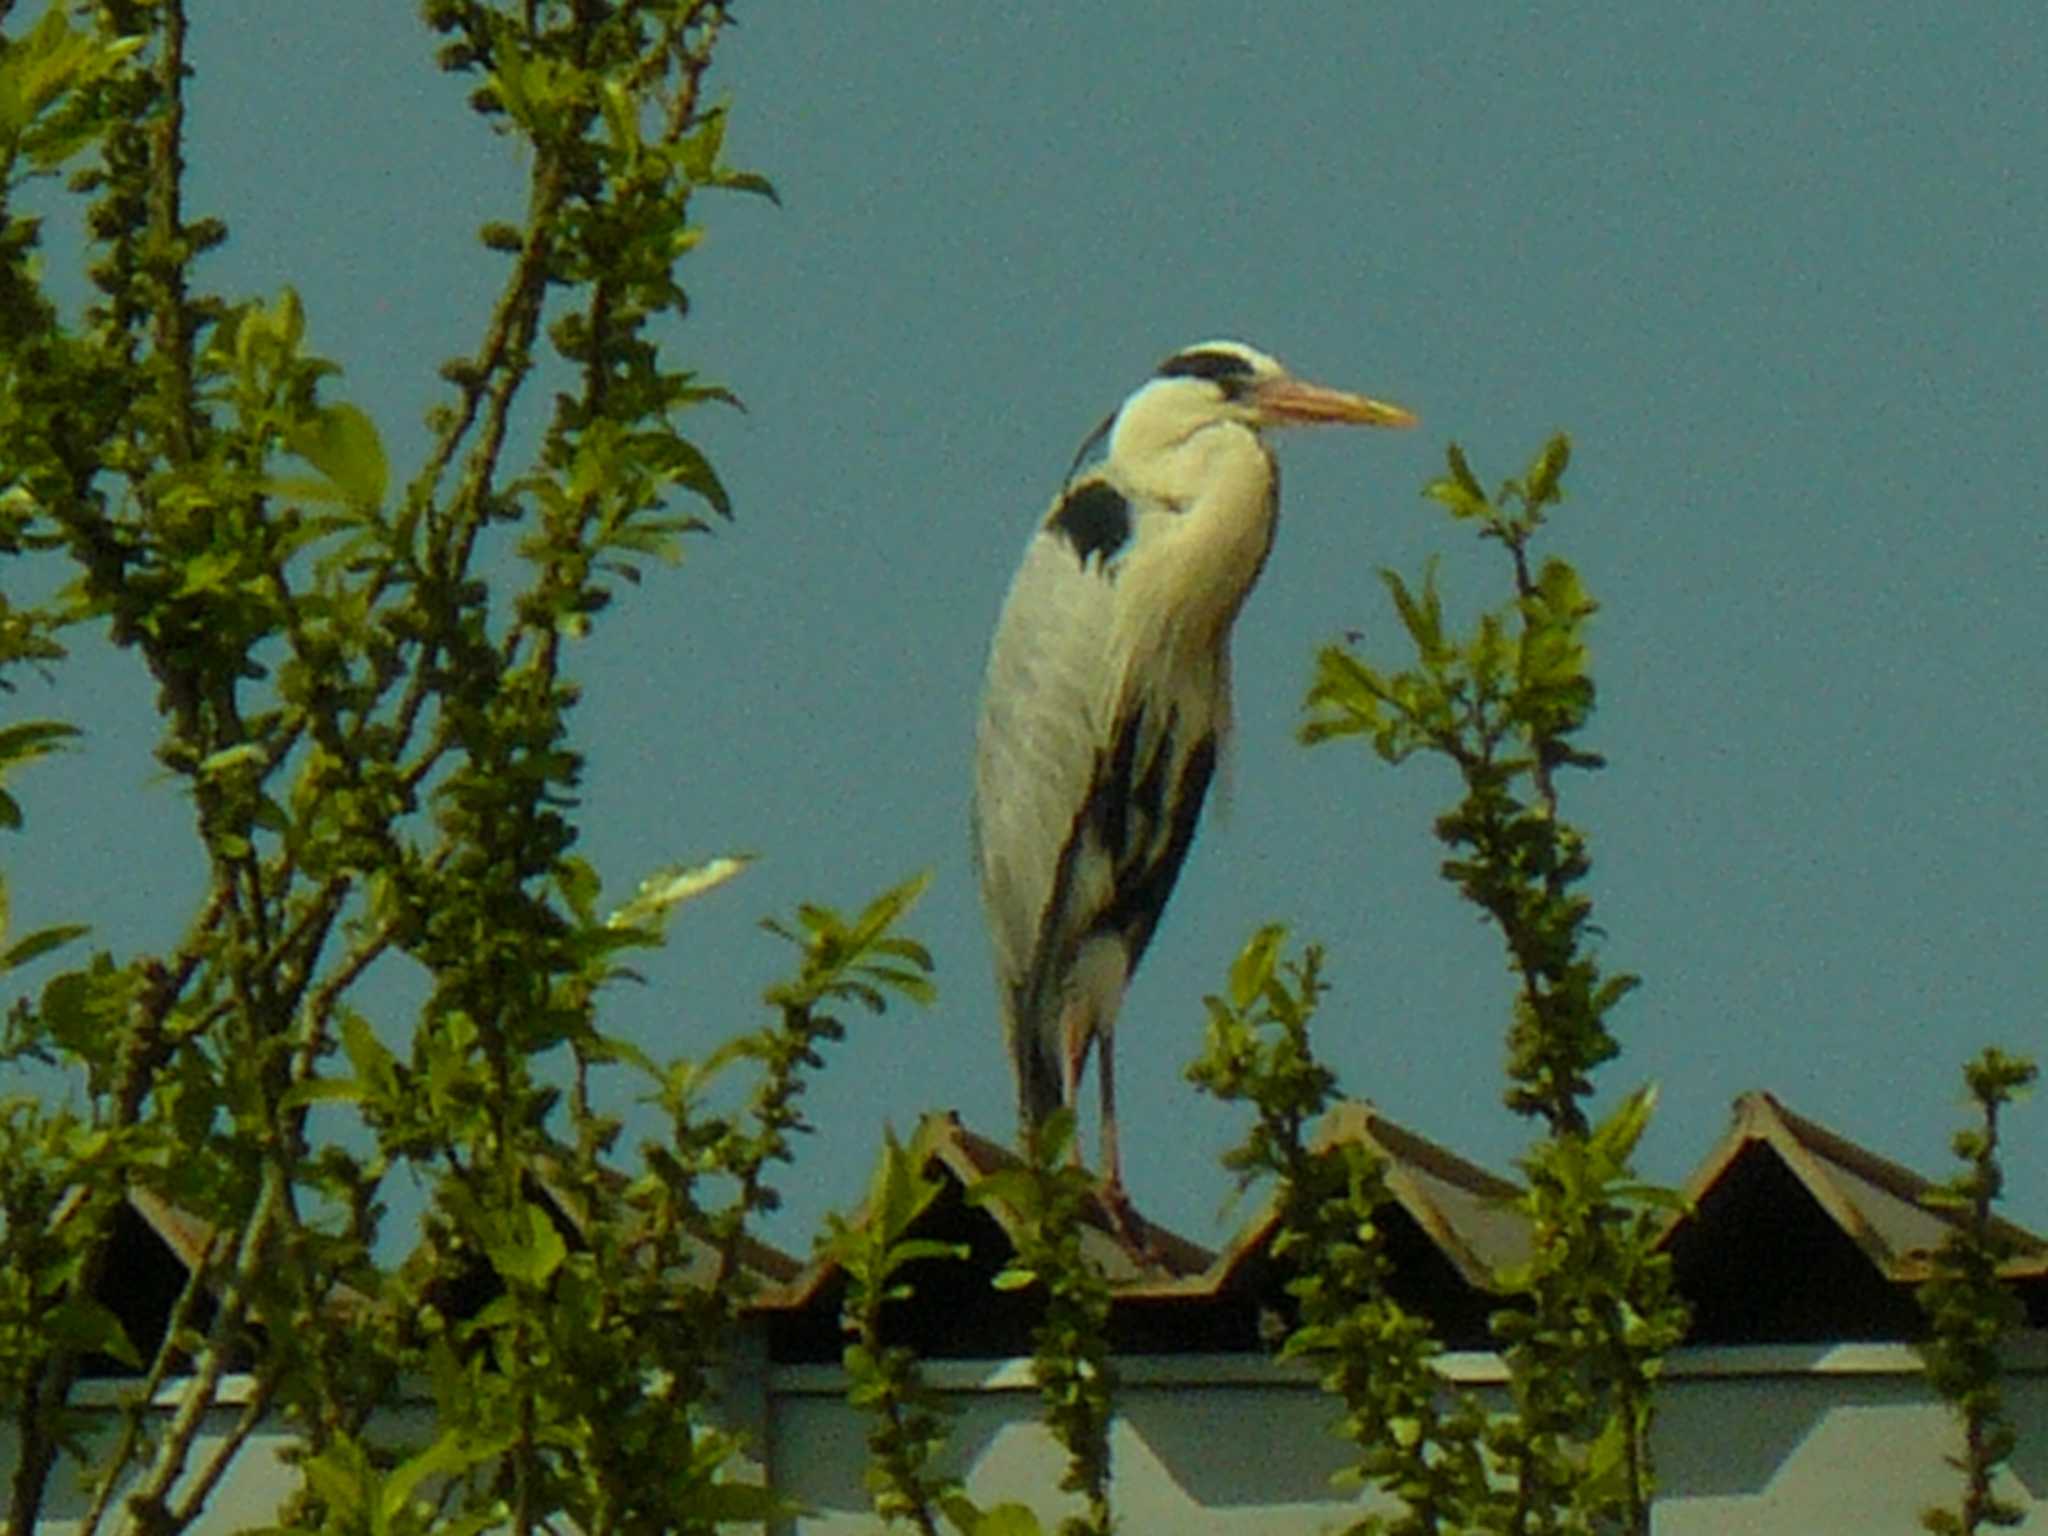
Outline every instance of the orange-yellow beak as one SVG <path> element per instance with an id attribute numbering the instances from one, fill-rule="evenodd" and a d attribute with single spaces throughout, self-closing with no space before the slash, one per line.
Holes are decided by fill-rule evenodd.
<path id="1" fill-rule="evenodd" d="M 1257 386 L 1252 395 L 1263 422 L 1268 425 L 1318 424 L 1353 424 L 1386 427 L 1413 427 L 1418 417 L 1398 405 L 1284 376 Z"/>

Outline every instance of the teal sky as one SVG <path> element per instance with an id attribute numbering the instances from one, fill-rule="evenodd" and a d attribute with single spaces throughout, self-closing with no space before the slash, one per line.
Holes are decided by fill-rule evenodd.
<path id="1" fill-rule="evenodd" d="M 1605 959 L 1646 979 L 1616 1020 L 1627 1049 L 1605 1086 L 1663 1085 L 1646 1171 L 1683 1178 L 1753 1086 L 1921 1171 L 1944 1177 L 1963 1060 L 1988 1041 L 2043 1055 L 2048 817 L 2041 798 L 2048 471 L 2048 10 L 2030 3 L 1830 5 L 1180 3 L 1018 6 L 794 0 L 741 6 L 715 78 L 734 103 L 729 157 L 774 179 L 784 203 L 705 198 L 677 358 L 735 386 L 751 409 L 698 421 L 739 518 L 615 607 L 583 649 L 586 853 L 621 897 L 651 865 L 739 849 L 761 856 L 744 879 L 689 909 L 644 989 L 614 995 L 616 1025 L 659 1054 L 700 1050 L 746 1023 L 786 955 L 754 922 L 809 898 L 847 907 L 920 868 L 936 876 L 912 926 L 937 953 L 939 1005 L 854 1025 L 808 1102 L 816 1126 L 769 1236 L 801 1250 L 823 1209 L 858 1199 L 882 1125 L 942 1107 L 1007 1138 L 1013 1103 L 965 845 L 969 742 L 985 644 L 1013 565 L 1083 435 L 1168 352 L 1213 335 L 1250 340 L 1308 376 L 1411 405 L 1420 432 L 1287 438 L 1281 539 L 1238 631 L 1239 731 L 1228 806 L 1213 807 L 1119 1030 L 1127 1175 L 1145 1213 L 1213 1240 L 1237 1121 L 1183 1084 L 1209 992 L 1250 930 L 1275 918 L 1327 946 L 1332 983 L 1319 1040 L 1350 1091 L 1475 1158 L 1504 1169 L 1527 1133 L 1498 1103 L 1508 987 L 1497 941 L 1437 878 L 1430 818 L 1453 794 L 1445 772 L 1291 739 L 1315 647 L 1350 629 L 1382 660 L 1400 654 L 1376 567 L 1414 572 L 1435 551 L 1464 611 L 1501 591 L 1502 574 L 1416 495 L 1455 438 L 1489 481 L 1516 471 L 1553 429 L 1572 432 L 1577 454 L 1552 540 L 1597 594 L 1595 745 L 1612 766 L 1565 785 L 1567 814 L 1590 831 Z M 191 212 L 225 216 L 232 238 L 201 275 L 231 297 L 300 288 L 314 337 L 410 472 L 442 359 L 473 348 L 499 267 L 473 231 L 521 208 L 518 156 L 467 111 L 404 0 L 313 6 L 217 0 L 194 6 Z M 4 847 L 20 925 L 87 919 L 118 951 L 171 938 L 195 885 L 186 802 L 155 776 L 140 668 L 87 644 L 51 690 L 30 682 L 6 708 L 86 725 L 82 750 L 21 777 L 30 826 Z M 2048 1228 L 2048 1122 L 2037 1104 L 2013 1119 L 2011 1214 Z"/>

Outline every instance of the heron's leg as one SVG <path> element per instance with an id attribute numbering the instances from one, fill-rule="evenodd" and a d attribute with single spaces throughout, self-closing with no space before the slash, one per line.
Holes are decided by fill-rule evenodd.
<path id="1" fill-rule="evenodd" d="M 1091 1023 L 1085 1001 L 1077 998 L 1068 1003 L 1062 1018 L 1062 1105 L 1074 1113 L 1076 1120 L 1069 1149 L 1069 1164 L 1077 1167 L 1083 1164 L 1078 1105 L 1081 1077 L 1084 1071 L 1092 1034 Z"/>
<path id="2" fill-rule="evenodd" d="M 1103 1183 L 1106 1197 L 1122 1199 L 1123 1191 L 1118 1143 L 1115 1122 L 1115 1110 L 1113 1033 L 1103 1030 L 1098 1044 L 1100 1096 L 1100 1134 Z"/>
<path id="3" fill-rule="evenodd" d="M 1119 1180 L 1114 1122 L 1113 1031 L 1130 968 L 1127 945 L 1118 933 L 1096 933 L 1077 949 L 1068 983 L 1068 1003 L 1063 1023 L 1066 1068 L 1065 1102 L 1079 1115 L 1079 1086 L 1091 1045 L 1099 1045 L 1102 1105 L 1101 1160 L 1112 1184 Z M 1076 1133 L 1077 1165 L 1080 1138 Z"/>
<path id="4" fill-rule="evenodd" d="M 1145 1222 L 1131 1200 L 1123 1183 L 1115 1116 L 1113 1031 L 1103 1030 L 1099 1039 L 1099 1062 L 1101 1110 L 1101 1148 L 1103 1176 L 1097 1193 L 1114 1235 L 1127 1254 L 1143 1268 L 1161 1263 L 1161 1256 Z"/>

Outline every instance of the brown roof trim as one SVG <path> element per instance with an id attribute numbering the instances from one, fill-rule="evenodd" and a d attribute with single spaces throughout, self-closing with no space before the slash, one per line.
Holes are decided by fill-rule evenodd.
<path id="1" fill-rule="evenodd" d="M 1022 1159 L 1008 1148 L 965 1127 L 955 1111 L 936 1111 L 922 1117 L 911 1146 L 922 1145 L 926 1171 L 935 1163 L 962 1192 L 969 1191 L 987 1175 L 1022 1168 Z M 1204 1282 L 1217 1259 L 1209 1249 L 1149 1220 L 1145 1227 L 1158 1265 L 1147 1272 L 1128 1259 L 1129 1272 L 1110 1275 L 1118 1299 L 1142 1300 L 1207 1292 Z M 749 1312 L 800 1311 L 814 1304 L 842 1267 L 835 1258 L 820 1255 L 784 1284 L 767 1287 L 746 1306 Z M 1123 1255 L 1108 1209 L 1093 1199 L 1082 1219 L 1103 1238 L 1105 1259 Z M 992 1199 L 982 1207 L 1014 1245 L 1022 1226 L 1022 1216 L 1006 1202 Z M 848 1221 L 857 1230 L 873 1218 L 865 1199 Z"/>
<path id="2" fill-rule="evenodd" d="M 1422 1181 L 1425 1176 L 1456 1187 L 1480 1201 L 1504 1206 L 1522 1193 L 1520 1187 L 1386 1117 L 1368 1100 L 1344 1100 L 1330 1108 L 1312 1135 L 1310 1149 L 1320 1151 L 1345 1142 L 1361 1142 L 1379 1156 L 1388 1191 L 1450 1263 L 1465 1282 L 1476 1289 L 1492 1290 L 1495 1272 L 1458 1221 L 1458 1214 L 1446 1209 Z M 1239 1267 L 1271 1241 L 1280 1220 L 1280 1197 L 1277 1191 L 1267 1196 L 1260 1212 L 1228 1244 L 1203 1289 L 1220 1291 Z"/>

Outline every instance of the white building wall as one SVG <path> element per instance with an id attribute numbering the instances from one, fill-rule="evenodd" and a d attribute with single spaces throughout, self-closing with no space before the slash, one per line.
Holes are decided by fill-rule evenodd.
<path id="1" fill-rule="evenodd" d="M 1896 1344 L 1822 1347 L 1782 1346 L 1680 1351 L 1668 1364 L 1657 1429 L 1659 1536 L 1914 1536 L 1922 1507 L 1956 1500 L 1960 1479 L 1944 1457 L 1960 1453 L 1960 1437 L 1946 1409 L 1928 1393 L 1916 1352 Z M 1329 1478 L 1345 1464 L 1344 1446 L 1327 1432 L 1336 1410 L 1307 1373 L 1244 1357 L 1187 1356 L 1128 1359 L 1113 1440 L 1118 1514 L 1125 1532 L 1213 1536 L 1317 1534 L 1391 1502 L 1333 1490 Z M 844 1404 L 844 1377 L 835 1367 L 754 1365 L 731 1382 L 727 1400 L 762 1448 L 764 1468 L 811 1512 L 786 1529 L 807 1536 L 875 1531 L 863 1480 L 869 1420 Z M 1038 1424 L 1027 1362 L 933 1362 L 926 1373 L 957 1410 L 949 1461 L 979 1503 L 1026 1502 L 1050 1525 L 1070 1507 L 1056 1491 L 1064 1462 Z M 2018 1340 L 2006 1386 L 2021 1445 L 2000 1491 L 2029 1510 L 2021 1531 L 2048 1536 L 2048 1333 Z M 193 1533 L 217 1536 L 268 1523 L 296 1479 L 279 1458 L 280 1436 L 253 1436 Z M 88 1507 L 74 1465 L 56 1471 L 44 1534 L 69 1536 Z M 1491 1354 L 1446 1356 L 1445 1373 L 1484 1392 L 1500 1384 L 1500 1364 Z M 106 1406 L 110 1436 L 118 1385 L 90 1383 L 88 1397 Z M 11 1476 L 16 1449 L 9 1430 L 0 1427 L 0 1472 Z M 220 1409 L 208 1437 L 227 1432 L 234 1404 Z M 168 1416 L 176 1395 L 166 1391 L 156 1409 Z"/>
<path id="2" fill-rule="evenodd" d="M 1922 1508 L 1958 1498 L 1961 1479 L 1945 1458 L 1961 1453 L 1961 1437 L 1948 1411 L 1927 1389 L 1918 1353 L 1899 1345 L 1760 1346 L 1678 1352 L 1668 1363 L 1654 1446 L 1660 1492 L 1654 1528 L 1665 1536 L 1916 1536 Z M 1316 1534 L 1396 1504 L 1375 1492 L 1341 1494 L 1330 1478 L 1347 1464 L 1344 1444 L 1328 1432 L 1337 1410 L 1306 1373 L 1239 1356 L 1128 1359 L 1113 1437 L 1117 1511 L 1126 1531 L 1213 1536 Z M 926 1373 L 959 1411 L 947 1470 L 962 1476 L 976 1502 L 1024 1501 L 1050 1520 L 1069 1511 L 1055 1491 L 1064 1461 L 1036 1420 L 1027 1362 L 935 1362 Z M 862 1480 L 867 1424 L 843 1404 L 844 1378 L 832 1367 L 778 1367 L 770 1373 L 768 1434 L 783 1490 L 814 1510 L 789 1529 L 807 1536 L 873 1531 Z M 2019 1530 L 2048 1536 L 2048 1334 L 2018 1340 L 2005 1390 L 2021 1443 L 1999 1492 L 2030 1511 Z M 1445 1356 L 1446 1374 L 1489 1395 L 1504 1379 L 1498 1359 L 1488 1353 Z"/>

